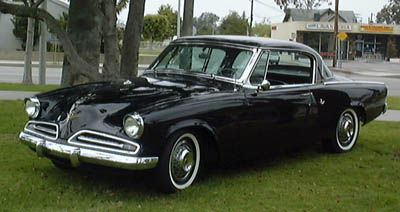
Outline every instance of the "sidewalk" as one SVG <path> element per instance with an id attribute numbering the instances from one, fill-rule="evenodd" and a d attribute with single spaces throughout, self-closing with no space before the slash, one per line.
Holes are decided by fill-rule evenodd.
<path id="1" fill-rule="evenodd" d="M 400 78 L 400 64 L 398 63 L 392 63 L 384 61 L 378 62 L 355 61 L 343 61 L 342 66 L 341 68 L 335 67 L 336 68 L 331 67 L 332 63 L 332 60 L 325 60 L 325 62 L 330 68 L 333 71 L 349 74 L 353 74 L 362 76 L 377 77 L 381 77 Z"/>
<path id="2" fill-rule="evenodd" d="M 24 61 L 18 60 L 0 60 L 0 66 L 19 67 L 24 67 Z M 46 63 L 46 67 L 53 68 L 60 68 L 63 66 L 63 62 L 51 62 L 47 61 Z M 39 61 L 32 61 L 32 67 L 39 67 Z M 143 68 L 144 69 L 148 67 L 150 65 L 148 64 L 138 64 L 139 68 Z M 104 65 L 101 63 L 98 65 L 101 67 Z"/>

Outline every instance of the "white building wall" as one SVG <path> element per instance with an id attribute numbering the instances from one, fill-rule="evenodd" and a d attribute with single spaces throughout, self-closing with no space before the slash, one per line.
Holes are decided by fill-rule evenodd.
<path id="1" fill-rule="evenodd" d="M 14 26 L 11 20 L 13 16 L 8 14 L 5 14 L 0 12 L 0 50 L 14 50 L 21 49 L 21 41 L 16 38 L 13 33 Z"/>

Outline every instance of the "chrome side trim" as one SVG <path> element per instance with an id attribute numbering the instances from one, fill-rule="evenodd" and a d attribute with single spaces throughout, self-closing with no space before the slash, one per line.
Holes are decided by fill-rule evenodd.
<path id="1" fill-rule="evenodd" d="M 25 125 L 24 130 L 25 131 L 35 135 L 37 135 L 44 138 L 51 140 L 53 140 L 53 141 L 57 139 L 59 135 L 59 128 L 57 124 L 53 123 L 46 122 L 40 121 L 27 121 L 29 122 Z M 39 130 L 43 130 L 42 129 L 41 127 L 38 127 L 34 124 L 38 124 L 54 126 L 56 128 L 55 135 L 55 137 L 52 137 L 39 132 L 34 130 L 29 129 L 28 126 L 30 125 L 33 124 L 35 129 Z M 53 132 L 50 132 L 47 128 L 46 131 L 44 129 L 43 131 L 48 133 L 50 134 L 54 134 Z"/>
<path id="2" fill-rule="evenodd" d="M 381 82 L 365 81 L 333 81 L 329 82 L 325 82 L 322 84 L 326 85 L 343 84 L 375 84 L 384 85 L 386 84 Z"/>
<path id="3" fill-rule="evenodd" d="M 104 151 L 108 151 L 115 152 L 123 154 L 134 155 L 138 153 L 140 149 L 140 145 L 136 143 L 129 140 L 118 137 L 111 135 L 94 131 L 90 130 L 81 130 L 76 133 L 67 140 L 68 143 L 74 145 L 82 147 L 95 149 Z M 99 144 L 113 146 L 118 148 L 122 148 L 124 144 L 113 143 L 115 142 L 105 140 L 95 139 L 96 140 L 92 139 L 87 139 L 87 137 L 83 136 L 81 137 L 82 134 L 91 134 L 109 139 L 118 141 L 132 145 L 136 147 L 135 151 L 121 150 L 116 149 L 112 148 L 103 147 L 95 145 L 96 143 Z M 89 144 L 81 142 L 79 142 L 79 138 L 80 138 L 84 141 L 88 141 L 93 143 L 95 144 Z"/>
<path id="4" fill-rule="evenodd" d="M 277 85 L 271 86 L 269 90 L 279 89 L 284 88 L 299 88 L 312 86 L 314 84 L 288 84 L 286 85 Z M 251 85 L 252 84 L 247 84 L 243 86 L 244 88 L 251 89 L 257 89 L 257 86 Z"/>
<path id="5" fill-rule="evenodd" d="M 156 167 L 159 159 L 158 157 L 142 157 L 126 156 L 113 153 L 103 152 L 95 150 L 67 145 L 50 141 L 28 134 L 22 131 L 19 136 L 21 142 L 27 145 L 36 150 L 37 156 L 52 156 L 67 159 L 70 161 L 72 166 L 75 167 L 79 166 L 81 162 L 83 162 L 112 167 L 133 170 L 137 170 L 150 169 Z"/>

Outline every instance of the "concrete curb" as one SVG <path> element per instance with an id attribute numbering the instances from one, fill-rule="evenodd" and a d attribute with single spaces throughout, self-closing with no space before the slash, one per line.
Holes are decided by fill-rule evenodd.
<path id="1" fill-rule="evenodd" d="M 336 68 L 330 67 L 329 67 L 331 71 L 335 72 L 339 72 L 341 73 L 357 75 L 362 76 L 378 76 L 388 78 L 400 78 L 400 74 L 390 73 L 387 72 L 383 73 L 375 72 L 377 73 L 372 74 L 369 72 L 365 73 L 363 72 L 351 71 L 343 69 Z"/>

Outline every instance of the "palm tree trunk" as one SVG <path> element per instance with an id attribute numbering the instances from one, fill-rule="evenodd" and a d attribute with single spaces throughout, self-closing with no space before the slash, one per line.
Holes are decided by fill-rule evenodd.
<path id="1" fill-rule="evenodd" d="M 145 4 L 145 0 L 131 0 L 129 6 L 128 20 L 126 25 L 124 37 L 122 50 L 121 65 L 121 77 L 126 78 L 124 79 L 136 78 L 138 74 L 138 69 L 139 51 L 141 34 L 142 34 L 143 23 Z"/>
<path id="2" fill-rule="evenodd" d="M 104 59 L 102 71 L 104 80 L 110 80 L 118 78 L 120 75 L 120 64 L 119 62 L 120 52 L 118 44 L 118 39 L 116 25 L 117 18 L 116 13 L 116 2 L 114 1 L 106 0 L 102 2 L 102 11 L 104 16 L 103 19 L 103 30 L 104 52 Z"/>
<path id="3" fill-rule="evenodd" d="M 25 51 L 24 66 L 23 83 L 26 84 L 32 84 L 32 54 L 34 42 L 34 35 L 35 23 L 35 19 L 31 18 L 28 18 L 27 35 Z"/>

